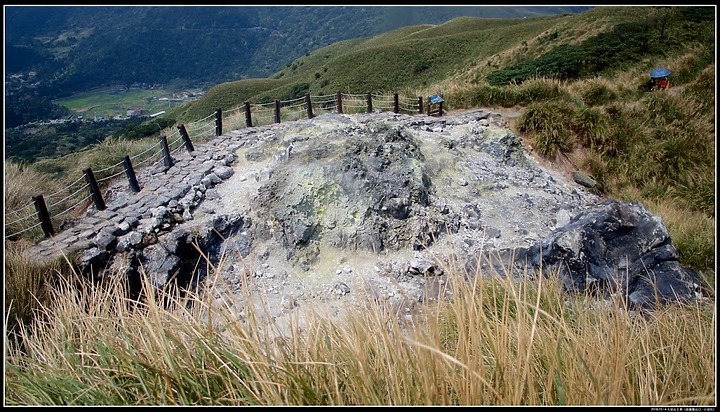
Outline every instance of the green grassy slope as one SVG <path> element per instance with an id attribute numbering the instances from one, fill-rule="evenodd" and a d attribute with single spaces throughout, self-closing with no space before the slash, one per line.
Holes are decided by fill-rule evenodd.
<path id="1" fill-rule="evenodd" d="M 170 116 L 175 118 L 179 121 L 190 121 L 200 119 L 214 112 L 216 108 L 231 109 L 241 106 L 243 102 L 252 99 L 260 93 L 277 88 L 288 83 L 289 79 L 247 79 L 234 82 L 223 83 L 212 88 L 200 99 L 170 111 Z"/>
<path id="2" fill-rule="evenodd" d="M 578 44 L 588 38 L 611 30 L 619 24 L 635 22 L 660 25 L 660 11 L 647 7 L 600 7 L 575 15 L 544 16 L 519 19 L 505 19 L 470 17 L 458 17 L 443 24 L 410 26 L 367 38 L 342 41 L 306 54 L 273 75 L 272 79 L 282 79 L 284 88 L 276 90 L 277 96 L 267 94 L 279 85 L 268 82 L 267 89 L 247 98 L 260 100 L 291 98 L 292 83 L 301 86 L 312 94 L 329 94 L 338 91 L 357 93 L 419 89 L 424 90 L 439 89 L 450 80 L 475 84 L 481 82 L 492 71 L 526 59 L 536 58 L 564 44 Z M 225 96 L 234 93 L 248 95 L 244 90 L 247 86 L 240 81 L 229 83 L 244 91 L 231 92 L 231 86 L 221 85 L 222 93 L 208 93 L 204 98 L 189 105 L 200 107 L 218 106 L 202 102 L 208 99 L 219 102 L 236 101 Z M 193 109 L 185 109 L 184 113 L 191 113 Z"/>

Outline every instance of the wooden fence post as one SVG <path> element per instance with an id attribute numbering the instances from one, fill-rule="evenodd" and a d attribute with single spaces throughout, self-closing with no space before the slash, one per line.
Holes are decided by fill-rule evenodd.
<path id="1" fill-rule="evenodd" d="M 48 211 L 42 195 L 38 195 L 32 197 L 38 216 L 42 229 L 46 238 L 56 233 L 54 231 Z"/>
<path id="2" fill-rule="evenodd" d="M 222 108 L 218 107 L 215 112 L 215 135 L 218 136 L 222 135 Z"/>
<path id="3" fill-rule="evenodd" d="M 339 90 L 336 94 L 336 98 L 337 110 L 339 114 L 343 114 L 342 101 L 342 95 L 340 91 Z"/>
<path id="4" fill-rule="evenodd" d="M 399 114 L 399 98 L 398 93 L 394 93 L 393 96 L 393 112 L 397 114 L 398 112 Z"/>
<path id="5" fill-rule="evenodd" d="M 418 113 L 421 114 L 423 113 L 423 99 L 422 97 L 418 97 L 418 104 L 419 110 L 418 108 Z"/>
<path id="6" fill-rule="evenodd" d="M 280 102 L 278 99 L 274 99 L 274 119 L 275 123 L 281 123 L 281 116 L 280 109 L 281 111 Z"/>
<path id="7" fill-rule="evenodd" d="M 430 97 L 428 97 L 427 106 L 427 115 L 430 116 L 431 114 L 432 109 L 432 105 Z"/>
<path id="8" fill-rule="evenodd" d="M 307 108 L 307 113 L 308 119 L 312 119 L 314 117 L 313 113 L 312 106 L 311 98 L 309 93 L 306 93 L 305 96 L 305 100 Z"/>
<path id="9" fill-rule="evenodd" d="M 129 181 L 130 189 L 136 193 L 140 191 L 140 188 L 135 175 L 131 162 L 130 157 L 126 155 L 123 159 L 125 171 Z"/>
<path id="10" fill-rule="evenodd" d="M 82 171 L 85 175 L 86 181 L 89 185 L 93 200 L 95 205 L 98 210 L 104 210 L 106 207 L 100 191 L 91 168 L 87 168 Z"/>
<path id="11" fill-rule="evenodd" d="M 367 113 L 372 113 L 372 96 L 371 92 L 368 92 L 367 95 Z"/>
<path id="12" fill-rule="evenodd" d="M 178 129 L 180 133 L 183 140 L 185 146 L 188 151 L 189 152 L 193 152 L 194 148 L 184 124 L 179 124 Z"/>
<path id="13" fill-rule="evenodd" d="M 160 141 L 162 148 L 164 156 L 164 163 L 165 169 L 166 171 L 173 166 L 174 163 L 172 157 L 171 157 L 166 136 L 162 135 L 160 137 Z"/>
<path id="14" fill-rule="evenodd" d="M 442 116 L 443 112 L 443 102 L 442 100 L 439 104 L 439 114 L 437 115 Z"/>
<path id="15" fill-rule="evenodd" d="M 252 122 L 250 105 L 251 104 L 247 101 L 244 102 L 245 111 L 246 127 L 252 127 Z"/>

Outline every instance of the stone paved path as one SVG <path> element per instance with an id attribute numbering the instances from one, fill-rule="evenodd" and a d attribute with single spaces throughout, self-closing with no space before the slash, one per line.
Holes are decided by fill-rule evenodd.
<path id="1" fill-rule="evenodd" d="M 36 256 L 41 264 L 53 259 L 102 244 L 105 238 L 104 233 L 117 237 L 127 233 L 139 224 L 142 219 L 151 217 L 153 209 L 171 206 L 190 191 L 200 185 L 207 186 L 217 183 L 217 178 L 209 182 L 207 176 L 228 166 L 238 148 L 257 138 L 253 136 L 279 128 L 280 124 L 264 126 L 235 130 L 216 137 L 207 142 L 193 145 L 195 150 L 191 153 L 184 149 L 173 154 L 174 165 L 166 170 L 162 162 L 138 172 L 137 177 L 141 190 L 137 193 L 130 191 L 127 179 L 119 178 L 111 185 L 108 198 L 105 199 L 106 209 L 101 211 L 91 204 L 85 215 L 76 221 L 73 226 L 41 241 L 30 249 L 31 256 Z"/>

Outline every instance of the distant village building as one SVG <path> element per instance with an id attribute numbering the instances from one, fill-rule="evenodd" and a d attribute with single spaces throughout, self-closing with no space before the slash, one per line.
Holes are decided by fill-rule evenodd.
<path id="1" fill-rule="evenodd" d="M 129 117 L 140 116 L 143 114 L 143 110 L 140 108 L 136 108 L 134 109 L 128 109 L 126 113 L 126 116 Z"/>

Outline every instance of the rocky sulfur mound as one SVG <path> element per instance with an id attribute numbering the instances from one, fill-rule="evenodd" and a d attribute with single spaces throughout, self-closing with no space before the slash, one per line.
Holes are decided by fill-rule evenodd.
<path id="1" fill-rule="evenodd" d="M 460 222 L 456 214 L 449 213 L 446 203 L 434 199 L 436 190 L 430 175 L 438 173 L 429 166 L 416 138 L 403 125 L 375 121 L 361 127 L 350 124 L 331 133 L 309 138 L 298 136 L 291 140 L 287 156 L 272 169 L 272 174 L 259 189 L 251 204 L 262 224 L 257 227 L 258 240 L 274 240 L 305 269 L 317 261 L 322 246 L 349 251 L 360 250 L 376 252 L 400 250 L 407 247 L 413 250 L 422 250 L 443 234 L 458 232 Z M 346 117 L 337 116 L 331 119 L 341 124 L 348 122 Z"/>
<path id="2" fill-rule="evenodd" d="M 388 303 L 409 315 L 416 303 L 439 297 L 449 271 L 478 272 L 483 266 L 481 257 L 493 252 L 517 251 L 532 266 L 543 260 L 547 265 L 572 268 L 563 276 L 568 285 L 584 286 L 588 275 L 598 278 L 597 286 L 617 291 L 623 280 L 610 280 L 625 267 L 632 276 L 643 277 L 640 267 L 661 268 L 670 275 L 657 276 L 658 280 L 672 279 L 673 294 L 661 294 L 666 301 L 691 296 L 697 279 L 679 265 L 664 227 L 645 211 L 603 206 L 598 197 L 566 176 L 542 167 L 524 151 L 519 138 L 506 128 L 501 116 L 480 109 L 442 117 L 385 113 L 355 114 L 325 114 L 311 119 L 240 130 L 226 147 L 215 147 L 213 158 L 222 159 L 221 178 L 209 166 L 204 178 L 168 201 L 167 207 L 151 211 L 119 242 L 104 241 L 85 253 L 84 265 L 96 271 L 117 267 L 136 278 L 143 268 L 160 287 L 175 277 L 188 285 L 211 273 L 227 287 L 227 292 L 263 305 L 270 320 L 286 319 L 301 308 L 325 307 L 337 314 L 349 306 L 371 300 Z M 626 218 L 640 214 L 658 225 L 652 231 L 635 231 L 635 237 L 612 238 L 577 227 L 583 222 L 624 222 L 604 225 L 621 235 L 642 224 Z M 625 289 L 639 305 L 648 303 L 648 289 L 639 285 Z M 636 255 L 611 250 L 615 244 L 636 244 Z M 666 263 L 651 264 L 648 257 L 654 256 Z M 250 298 L 240 292 L 250 287 Z M 603 215 L 614 211 L 623 216 Z"/>

